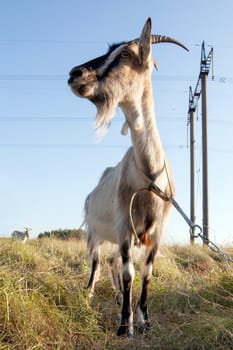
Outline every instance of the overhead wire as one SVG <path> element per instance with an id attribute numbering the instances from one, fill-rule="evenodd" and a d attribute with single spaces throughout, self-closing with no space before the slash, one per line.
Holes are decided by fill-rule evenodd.
<path id="1" fill-rule="evenodd" d="M 66 149 L 74 148 L 81 149 L 85 148 L 88 149 L 92 149 L 92 148 L 96 150 L 103 149 L 118 149 L 122 148 L 124 149 L 129 147 L 129 145 L 123 144 L 89 144 L 67 143 L 0 143 L 0 148 L 39 148 L 43 149 L 43 148 L 47 149 L 52 148 L 50 149 L 62 148 Z M 183 149 L 187 147 L 184 145 L 165 145 L 165 149 Z"/>
<path id="2" fill-rule="evenodd" d="M 4 74 L 0 74 L 0 81 L 54 81 L 66 81 L 68 75 L 62 74 L 10 74 L 6 73 Z M 196 79 L 196 76 L 190 75 L 192 76 L 186 75 L 174 75 L 166 74 L 168 75 L 162 74 L 155 74 L 157 75 L 152 75 L 152 80 L 163 81 L 173 81 L 178 82 L 187 81 L 191 81 Z M 233 77 L 229 77 L 215 76 L 213 81 L 211 77 L 208 78 L 208 80 L 213 82 L 214 83 L 224 83 L 224 84 L 228 83 L 232 84 L 233 82 Z"/>
<path id="3" fill-rule="evenodd" d="M 125 149 L 129 147 L 129 145 L 125 144 L 92 144 L 70 143 L 12 143 L 0 143 L 0 149 L 9 148 L 16 149 L 14 148 L 23 149 L 92 149 L 96 150 L 105 149 Z M 181 145 L 183 144 L 177 145 L 168 145 L 164 145 L 165 150 L 182 150 L 187 151 L 187 145 Z M 233 154 L 233 150 L 229 149 L 219 149 L 210 147 L 209 150 L 210 152 L 227 154 L 231 155 Z M 200 190 L 200 177 L 199 179 L 200 171 L 200 167 L 201 157 L 199 157 L 198 163 L 200 164 L 196 164 L 196 174 L 198 175 L 197 194 Z M 200 152 L 201 154 L 201 147 Z"/>
<path id="4" fill-rule="evenodd" d="M 69 122 L 73 122 L 77 123 L 82 122 L 89 122 L 93 120 L 95 118 L 92 116 L 58 116 L 54 115 L 54 116 L 50 115 L 30 116 L 6 116 L 0 115 L 0 122 Z M 158 124 L 159 123 L 168 123 L 166 122 L 172 123 L 185 122 L 185 117 L 165 116 L 160 115 L 157 119 Z M 233 126 L 233 120 L 209 118 L 209 123 L 218 124 L 223 127 L 225 126 L 230 127 L 228 126 Z M 122 122 L 122 117 L 117 117 L 117 116 L 113 118 L 113 123 L 118 122 Z"/>
<path id="5" fill-rule="evenodd" d="M 13 38 L 11 39 L 0 39 L 0 44 L 9 43 L 17 43 L 22 44 L 20 43 L 37 44 L 83 44 L 87 45 L 100 44 L 104 44 L 108 45 L 110 43 L 105 40 L 82 40 L 72 39 L 74 40 L 66 39 L 54 39 L 56 38 L 47 39 L 41 38 L 43 39 L 27 39 L 29 38 L 17 39 Z M 221 43 L 214 43 L 206 45 L 209 47 L 213 47 L 229 49 L 233 49 L 233 45 L 225 45 Z M 198 49 L 201 45 L 201 43 L 187 43 L 188 48 L 193 47 L 198 47 Z"/>
<path id="6" fill-rule="evenodd" d="M 83 117 L 79 116 L 1 116 L 0 114 L 0 122 L 89 122 L 94 119 L 92 116 L 87 116 Z M 161 116 L 156 120 L 160 123 L 169 122 L 183 122 L 185 118 L 179 117 L 163 117 Z M 122 118 L 120 117 L 114 117 L 113 122 L 122 122 Z"/>

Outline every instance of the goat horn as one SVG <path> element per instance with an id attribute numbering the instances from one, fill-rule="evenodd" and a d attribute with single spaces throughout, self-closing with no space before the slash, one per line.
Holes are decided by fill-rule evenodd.
<path id="1" fill-rule="evenodd" d="M 162 42 L 166 42 L 175 44 L 183 48 L 188 51 L 189 51 L 184 45 L 175 39 L 171 38 L 167 36 L 161 35 L 151 35 L 151 38 L 152 44 L 157 44 Z"/>

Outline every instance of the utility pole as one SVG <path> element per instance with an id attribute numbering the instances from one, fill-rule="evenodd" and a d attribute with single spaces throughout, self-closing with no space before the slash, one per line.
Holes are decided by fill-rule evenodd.
<path id="1" fill-rule="evenodd" d="M 195 223 L 195 218 L 196 220 L 195 213 L 195 147 L 194 126 L 194 114 L 195 110 L 194 105 L 194 100 L 191 85 L 189 88 L 189 109 L 188 114 L 189 112 L 189 117 L 188 121 L 190 126 L 190 218 L 193 223 Z M 194 244 L 194 233 L 193 229 L 191 229 L 190 242 L 192 244 Z"/>
<path id="2" fill-rule="evenodd" d="M 202 175 L 203 197 L 202 203 L 203 207 L 203 235 L 207 243 L 209 238 L 209 207 L 208 202 L 209 204 L 208 197 L 208 124 L 207 101 L 207 79 L 208 75 L 213 54 L 213 49 L 212 47 L 207 57 L 205 53 L 205 46 L 203 41 L 202 45 L 201 58 L 201 68 L 200 73 L 202 96 L 202 167 L 203 171 Z"/>
<path id="3" fill-rule="evenodd" d="M 202 94 L 202 171 L 203 169 L 202 178 L 202 189 L 203 193 L 202 200 L 203 226 L 203 235 L 205 239 L 203 244 L 207 244 L 209 237 L 209 217 L 208 194 L 208 140 L 207 97 L 207 78 L 209 73 L 210 67 L 211 62 L 213 58 L 213 49 L 212 47 L 207 57 L 205 53 L 205 45 L 203 40 L 201 52 L 201 60 L 199 77 L 195 89 L 194 94 L 192 94 L 192 90 L 190 86 L 189 93 L 189 106 L 188 115 L 189 113 L 188 123 L 190 123 L 190 216 L 191 220 L 195 223 L 195 179 L 194 156 L 194 113 L 196 109 L 200 95 Z M 191 232 L 190 240 L 192 245 L 194 242 L 194 238 L 193 236 L 194 232 Z"/>

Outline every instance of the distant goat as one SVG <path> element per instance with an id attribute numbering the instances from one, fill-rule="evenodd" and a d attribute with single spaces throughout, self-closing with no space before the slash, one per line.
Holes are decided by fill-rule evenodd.
<path id="1" fill-rule="evenodd" d="M 148 188 L 152 185 L 157 185 L 170 196 L 174 193 L 174 184 L 172 174 L 160 138 L 155 119 L 151 75 L 155 61 L 152 56 L 152 44 L 163 42 L 173 43 L 186 49 L 183 45 L 174 39 L 159 35 L 151 35 L 151 19 L 149 18 L 145 24 L 139 39 L 112 45 L 106 54 L 73 68 L 70 73 L 70 78 L 68 82 L 72 90 L 77 96 L 87 98 L 97 106 L 97 112 L 95 126 L 100 133 L 104 133 L 108 128 L 116 108 L 119 106 L 125 114 L 126 121 L 123 126 L 122 133 L 126 134 L 129 127 L 133 146 L 127 152 L 119 164 L 105 170 L 97 186 L 88 196 L 85 203 L 85 220 L 88 236 L 88 247 L 92 255 L 92 269 L 88 286 L 90 296 L 92 295 L 99 270 L 100 256 L 100 246 L 105 240 L 117 244 L 119 248 L 116 254 L 110 259 L 114 284 L 117 292 L 123 294 L 121 319 L 117 334 L 127 336 L 133 336 L 132 287 L 135 273 L 132 256 L 132 247 L 139 242 L 147 247 L 144 267 L 141 276 L 142 281 L 140 298 L 137 307 L 137 319 L 139 326 L 146 329 L 150 328 L 147 306 L 148 285 L 152 274 L 152 265 L 160 244 L 161 237 L 171 204 L 169 201 L 165 201 L 148 190 L 139 192 L 134 201 L 131 215 L 128 213 L 133 194 L 143 188 Z M 132 223 L 129 216 L 132 216 L 135 229 L 133 231 Z"/>
<path id="2" fill-rule="evenodd" d="M 16 231 L 18 230 L 13 231 L 12 235 L 11 235 L 13 239 L 18 239 L 23 241 L 24 244 L 29 238 L 29 232 L 31 232 L 31 229 L 29 228 L 24 228 L 26 229 L 22 232 L 23 231 Z"/>

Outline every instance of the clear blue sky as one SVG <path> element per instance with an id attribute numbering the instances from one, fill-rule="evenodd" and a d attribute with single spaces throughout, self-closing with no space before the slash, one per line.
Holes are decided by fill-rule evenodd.
<path id="1" fill-rule="evenodd" d="M 189 149 L 187 145 L 188 86 L 195 88 L 199 72 L 201 44 L 205 39 L 207 53 L 214 46 L 214 81 L 208 80 L 209 152 L 210 238 L 219 243 L 232 243 L 233 233 L 232 217 L 233 115 L 232 99 L 233 95 L 233 28 L 232 24 L 233 2 L 229 0 L 218 1 L 154 0 L 83 1 L 77 0 L 0 0 L 0 157 L 1 161 L 0 182 L 0 236 L 9 236 L 13 230 L 28 226 L 32 228 L 34 238 L 41 232 L 58 228 L 78 228 L 83 218 L 83 206 L 85 198 L 96 184 L 106 166 L 118 164 L 130 144 L 130 137 L 123 137 L 120 133 L 123 117 L 118 110 L 110 130 L 101 143 L 96 143 L 96 136 L 92 127 L 96 109 L 87 101 L 78 98 L 71 93 L 66 83 L 69 70 L 74 66 L 104 53 L 109 43 L 132 39 L 138 36 L 146 19 L 152 16 L 154 33 L 169 35 L 176 38 L 189 47 L 189 54 L 177 47 L 166 44 L 156 46 L 153 51 L 160 71 L 152 73 L 157 120 L 162 139 L 174 172 L 177 190 L 177 200 L 187 213 L 189 213 Z M 197 223 L 202 223 L 201 204 L 201 106 L 200 104 L 196 122 L 196 199 Z M 189 242 L 188 229 L 174 209 L 165 234 L 165 242 Z"/>

